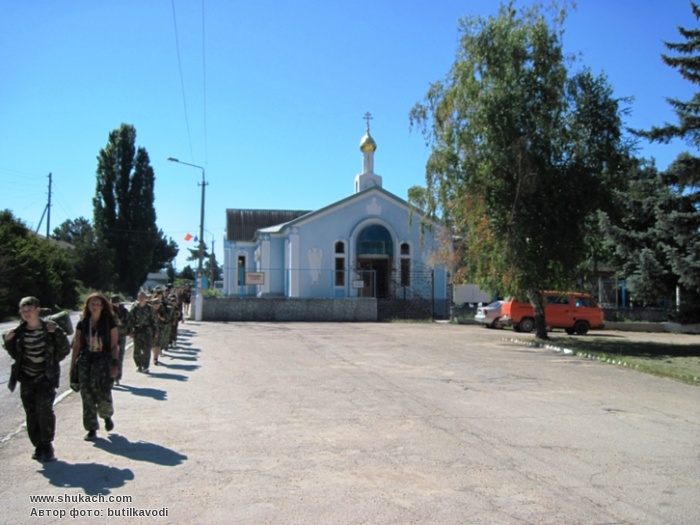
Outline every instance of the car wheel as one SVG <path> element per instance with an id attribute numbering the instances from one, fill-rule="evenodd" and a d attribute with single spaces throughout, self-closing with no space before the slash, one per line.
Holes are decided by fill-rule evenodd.
<path id="1" fill-rule="evenodd" d="M 574 328 L 572 327 L 568 327 L 570 328 L 565 328 L 565 332 L 569 335 L 573 335 L 575 332 Z"/>
<path id="2" fill-rule="evenodd" d="M 574 330 L 577 335 L 586 335 L 589 329 L 589 326 L 587 322 L 583 321 L 577 321 L 574 326 Z"/>
<path id="3" fill-rule="evenodd" d="M 531 318 L 523 318 L 518 325 L 519 331 L 526 333 L 531 333 L 534 328 L 534 320 Z"/>
<path id="4" fill-rule="evenodd" d="M 502 329 L 503 327 L 502 322 L 501 324 L 500 318 L 496 318 L 490 326 L 490 327 L 494 329 Z"/>

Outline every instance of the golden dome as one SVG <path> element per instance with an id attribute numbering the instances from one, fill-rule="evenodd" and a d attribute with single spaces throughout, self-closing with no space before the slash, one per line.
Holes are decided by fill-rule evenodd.
<path id="1" fill-rule="evenodd" d="M 372 151 L 372 152 L 376 151 L 377 147 L 376 143 L 370 135 L 368 129 L 360 142 L 360 147 L 361 151 L 365 152 Z"/>

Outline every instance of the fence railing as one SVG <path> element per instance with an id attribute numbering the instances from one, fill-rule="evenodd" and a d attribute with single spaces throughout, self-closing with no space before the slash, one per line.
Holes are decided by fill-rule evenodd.
<path id="1" fill-rule="evenodd" d="M 342 270 L 316 269 L 305 268 L 295 269 L 264 268 L 256 269 L 247 269 L 235 268 L 225 272 L 223 294 L 227 296 L 293 296 L 316 298 L 363 297 L 377 297 L 377 272 L 373 270 L 350 269 Z"/>

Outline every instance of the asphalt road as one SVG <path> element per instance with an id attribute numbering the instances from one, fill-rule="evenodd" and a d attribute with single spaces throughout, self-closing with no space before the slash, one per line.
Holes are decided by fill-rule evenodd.
<path id="1" fill-rule="evenodd" d="M 700 388 L 505 340 L 511 333 L 450 324 L 220 323 L 186 323 L 177 348 L 146 376 L 127 369 L 123 387 L 114 390 L 116 429 L 109 435 L 101 431 L 95 444 L 82 441 L 79 395 L 70 395 L 55 407 L 60 426 L 55 444 L 59 461 L 45 465 L 28 459 L 32 451 L 24 434 L 19 433 L 0 444 L 2 522 L 36 523 L 33 513 L 42 508 L 57 515 L 41 522 L 102 523 L 148 509 L 167 513 L 161 523 L 304 524 L 546 524 L 694 525 L 700 522 Z M 32 495 L 130 497 L 131 501 L 31 503 Z M 609 337 L 654 338 L 697 345 L 697 336 L 618 334 Z M 131 523 L 150 523 L 159 518 L 131 517 Z M 71 519 L 69 511 L 99 513 Z"/>

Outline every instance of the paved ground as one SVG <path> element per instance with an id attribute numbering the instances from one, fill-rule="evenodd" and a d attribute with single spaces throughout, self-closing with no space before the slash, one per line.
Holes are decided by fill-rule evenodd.
<path id="1" fill-rule="evenodd" d="M 518 524 L 700 524 L 700 389 L 621 368 L 503 341 L 505 332 L 448 324 L 186 323 L 179 348 L 147 377 L 127 368 L 124 387 L 114 389 L 116 430 L 91 444 L 82 440 L 80 396 L 68 395 L 56 407 L 59 424 L 56 448 L 59 461 L 44 465 L 30 459 L 31 449 L 23 430 L 0 443 L 0 523 L 108 523 L 125 519 L 132 523 L 218 524 Z M 698 337 L 665 335 L 664 339 L 697 345 Z M 31 496 L 60 496 L 68 502 L 31 502 Z M 130 502 L 102 501 L 80 502 L 84 497 L 131 498 Z M 138 517 L 146 509 L 168 516 Z M 2 421 L 17 414 L 3 412 Z"/>

